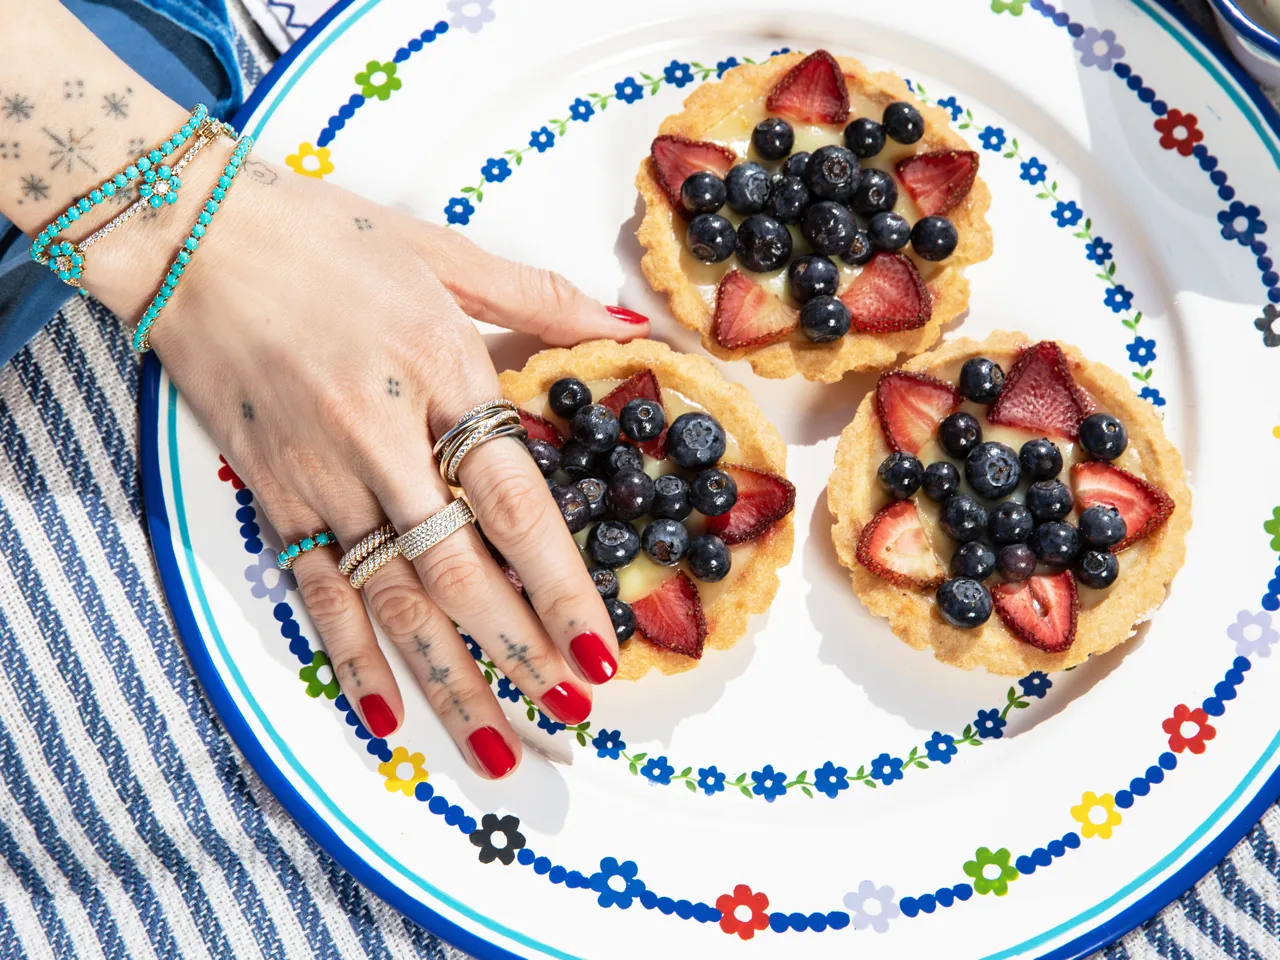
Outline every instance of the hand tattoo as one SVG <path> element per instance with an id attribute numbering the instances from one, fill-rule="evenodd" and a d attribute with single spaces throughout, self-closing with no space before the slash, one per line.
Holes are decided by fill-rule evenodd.
<path id="1" fill-rule="evenodd" d="M 0 111 L 5 119 L 20 122 L 30 119 L 34 108 L 34 103 L 23 95 L 12 94 L 5 97 L 0 106 Z"/>
<path id="2" fill-rule="evenodd" d="M 264 161 L 250 158 L 244 161 L 242 165 L 242 171 L 248 176 L 259 183 L 265 185 L 274 184 L 278 177 L 277 171 L 272 170 Z"/>
<path id="3" fill-rule="evenodd" d="M 0 141 L 0 159 L 21 159 L 21 144 L 17 141 Z"/>
<path id="4" fill-rule="evenodd" d="M 386 385 L 387 395 L 394 397 L 399 397 L 401 394 L 401 380 L 389 377 L 387 380 Z"/>
<path id="5" fill-rule="evenodd" d="M 434 663 L 430 653 L 432 646 L 431 642 L 423 641 L 420 636 L 415 635 L 413 639 L 415 644 L 415 652 L 424 658 L 428 672 L 425 679 L 427 685 L 448 685 L 452 667 Z M 450 702 L 455 711 L 459 714 L 464 723 L 469 723 L 471 718 L 457 694 L 450 692 Z"/>
<path id="6" fill-rule="evenodd" d="M 255 411 L 253 405 L 245 400 L 241 405 L 242 418 L 246 421 L 253 421 L 255 416 Z"/>
<path id="7" fill-rule="evenodd" d="M 28 200 L 35 202 L 42 201 L 49 197 L 49 184 L 38 175 L 33 173 L 21 178 L 20 183 L 21 198 L 17 201 L 20 206 Z"/>
<path id="8" fill-rule="evenodd" d="M 366 218 L 358 217 L 353 219 L 358 230 L 363 231 L 373 230 L 372 222 Z"/>
<path id="9" fill-rule="evenodd" d="M 52 163 L 50 170 L 54 171 L 64 164 L 66 173 L 72 172 L 77 161 L 93 172 L 97 172 L 97 167 L 86 157 L 94 148 L 94 144 L 85 141 L 93 132 L 93 128 L 89 128 L 85 133 L 77 136 L 72 128 L 68 128 L 66 136 L 60 136 L 43 126 L 41 131 L 54 143 L 49 149 L 48 155 Z"/>
<path id="10" fill-rule="evenodd" d="M 500 634 L 499 639 L 505 644 L 507 661 L 518 663 L 526 670 L 536 683 L 542 684 L 542 678 L 538 670 L 534 667 L 529 654 L 529 644 L 518 644 L 505 634 Z"/>
<path id="11" fill-rule="evenodd" d="M 110 118 L 123 119 L 128 117 L 129 103 L 127 97 L 132 94 L 131 88 L 126 87 L 123 94 L 111 93 L 103 96 L 102 105 L 105 116 Z"/>
<path id="12" fill-rule="evenodd" d="M 64 81 L 64 99 L 82 99 L 84 95 L 84 81 L 81 79 Z"/>

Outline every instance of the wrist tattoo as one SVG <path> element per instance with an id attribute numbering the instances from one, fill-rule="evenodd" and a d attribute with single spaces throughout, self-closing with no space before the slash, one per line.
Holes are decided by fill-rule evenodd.
<path id="1" fill-rule="evenodd" d="M 386 391 L 389 396 L 398 398 L 401 394 L 401 382 L 399 379 L 388 377 L 386 383 Z"/>
<path id="2" fill-rule="evenodd" d="M 141 137 L 133 137 L 128 142 L 126 149 L 126 155 L 131 159 L 144 151 L 148 145 L 148 141 Z"/>
<path id="3" fill-rule="evenodd" d="M 129 116 L 129 105 L 128 98 L 132 93 L 132 88 L 126 87 L 123 93 L 110 93 L 103 96 L 102 101 L 102 108 L 105 116 L 109 118 L 124 119 Z"/>
<path id="4" fill-rule="evenodd" d="M 242 401 L 241 408 L 242 418 L 246 421 L 253 421 L 255 417 L 255 411 L 253 405 L 247 401 Z"/>
<path id="5" fill-rule="evenodd" d="M 359 231 L 367 231 L 373 229 L 373 225 L 369 219 L 361 217 L 354 217 L 354 223 Z"/>
<path id="6" fill-rule="evenodd" d="M 273 185 L 278 178 L 277 172 L 273 170 L 264 162 L 260 160 L 249 158 L 242 163 L 242 172 L 255 181 L 263 185 Z"/>
<path id="7" fill-rule="evenodd" d="M 440 665 L 434 662 L 431 656 L 432 643 L 422 640 L 420 636 L 414 635 L 415 650 L 424 660 L 428 671 L 424 681 L 426 685 L 448 686 L 452 668 L 447 665 Z M 470 722 L 470 716 L 457 694 L 450 691 L 450 704 L 459 715 L 464 722 Z"/>
<path id="8" fill-rule="evenodd" d="M 64 99 L 68 100 L 73 99 L 83 99 L 84 93 L 84 81 L 80 79 L 64 81 Z"/>
<path id="9" fill-rule="evenodd" d="M 65 166 L 65 172 L 71 173 L 78 162 L 93 172 L 98 172 L 98 168 L 89 159 L 95 145 L 87 139 L 95 132 L 91 126 L 84 134 L 77 135 L 73 128 L 68 128 L 66 135 L 56 134 L 47 127 L 41 127 L 42 131 L 51 142 L 48 152 L 48 156 L 51 162 L 50 171 L 55 171 Z"/>
<path id="10" fill-rule="evenodd" d="M 31 118 L 34 108 L 33 102 L 25 96 L 18 94 L 8 94 L 0 104 L 0 114 L 4 119 L 14 121 L 15 123 L 24 121 Z"/>
<path id="11" fill-rule="evenodd" d="M 527 643 L 518 644 L 504 633 L 499 635 L 500 642 L 504 643 L 507 662 L 518 664 L 525 669 L 535 682 L 539 684 L 543 682 L 540 672 L 535 667 L 529 654 L 529 647 Z"/>
<path id="12" fill-rule="evenodd" d="M 21 143 L 18 141 L 0 141 L 0 159 L 21 159 Z"/>
<path id="13" fill-rule="evenodd" d="M 20 197 L 17 202 L 20 206 L 28 201 L 39 202 L 48 199 L 50 187 L 39 175 L 33 173 L 21 178 L 20 183 Z"/>

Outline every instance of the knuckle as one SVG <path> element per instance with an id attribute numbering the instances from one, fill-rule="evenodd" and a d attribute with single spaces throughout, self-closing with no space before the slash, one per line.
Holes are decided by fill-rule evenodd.
<path id="1" fill-rule="evenodd" d="M 562 275 L 555 272 L 545 272 L 544 277 L 544 282 L 551 300 L 559 311 L 566 312 L 575 309 L 581 294 L 577 287 Z"/>
<path id="2" fill-rule="evenodd" d="M 478 595 L 485 581 L 485 571 L 480 557 L 470 546 L 465 544 L 465 539 L 454 534 L 415 561 L 419 566 L 420 576 L 430 595 L 457 599 L 464 604 Z M 458 545 L 451 544 L 453 540 L 461 541 Z"/>
<path id="3" fill-rule="evenodd" d="M 394 582 L 378 588 L 368 599 L 374 616 L 393 639 L 406 637 L 419 631 L 430 620 L 432 613 L 432 604 L 417 583 L 400 583 Z"/>
<path id="4" fill-rule="evenodd" d="M 580 611 L 594 598 L 598 599 L 598 595 L 593 587 L 588 594 L 570 579 L 559 575 L 551 581 L 541 585 L 533 597 L 540 618 L 549 628 L 555 625 L 565 623 L 575 618 L 580 619 Z"/>
<path id="5" fill-rule="evenodd" d="M 355 593 L 345 579 L 335 574 L 299 578 L 299 590 L 305 606 L 322 632 L 340 630 L 354 622 L 357 609 Z"/>
<path id="6" fill-rule="evenodd" d="M 490 695 L 487 686 L 475 671 L 471 669 L 472 676 L 466 676 L 436 684 L 428 684 L 426 695 L 430 706 L 437 715 L 446 717 L 455 712 L 459 717 L 466 717 L 475 712 L 484 698 Z"/>
<path id="7" fill-rule="evenodd" d="M 367 652 L 357 647 L 344 645 L 336 645 L 327 651 L 334 675 L 340 683 L 353 682 L 358 686 L 373 666 L 374 662 Z"/>
<path id="8" fill-rule="evenodd" d="M 482 491 L 477 499 L 477 511 L 487 535 L 501 544 L 506 552 L 521 553 L 529 546 L 539 531 L 547 529 L 548 512 L 553 505 L 544 482 L 535 481 L 529 472 L 508 467 L 502 468 L 489 468 L 476 479 L 473 488 Z"/>

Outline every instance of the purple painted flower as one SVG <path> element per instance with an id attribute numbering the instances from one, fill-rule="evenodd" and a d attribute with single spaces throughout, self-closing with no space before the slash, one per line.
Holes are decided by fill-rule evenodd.
<path id="1" fill-rule="evenodd" d="M 449 22 L 450 26 L 464 29 L 473 34 L 478 32 L 482 29 L 484 24 L 494 20 L 495 15 L 492 9 L 493 0 L 450 0 L 446 5 L 453 15 Z"/>
<path id="2" fill-rule="evenodd" d="M 869 880 L 863 880 L 859 885 L 856 891 L 850 892 L 843 898 L 843 902 L 850 915 L 851 924 L 854 930 L 863 930 L 869 928 L 878 933 L 887 932 L 890 922 L 902 914 L 893 889 L 888 886 L 877 887 L 875 883 Z"/>
<path id="3" fill-rule="evenodd" d="M 1100 31 L 1089 26 L 1073 44 L 1080 53 L 1082 67 L 1096 67 L 1104 71 L 1110 71 L 1116 61 L 1124 57 L 1126 49 L 1116 41 L 1116 33 L 1109 29 Z"/>
<path id="4" fill-rule="evenodd" d="M 268 550 L 258 554 L 256 562 L 245 569 L 245 578 L 251 585 L 251 595 L 258 599 L 267 598 L 273 603 L 279 603 L 284 600 L 287 592 L 297 588 L 292 572 L 278 568 L 275 552 Z"/>
<path id="5" fill-rule="evenodd" d="M 1264 611 L 1253 613 L 1243 610 L 1238 612 L 1236 622 L 1227 628 L 1228 637 L 1236 644 L 1236 655 L 1246 657 L 1269 657 L 1273 646 L 1280 640 L 1280 634 L 1272 627 L 1270 614 Z"/>

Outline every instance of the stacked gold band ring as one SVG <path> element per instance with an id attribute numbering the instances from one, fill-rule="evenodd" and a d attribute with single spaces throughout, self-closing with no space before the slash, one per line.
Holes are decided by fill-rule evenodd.
<path id="1" fill-rule="evenodd" d="M 475 521 L 475 515 L 467 501 L 461 497 L 457 497 L 449 504 L 406 533 L 397 538 L 395 545 L 401 555 L 411 561 L 424 553 L 453 533 Z"/>
<path id="2" fill-rule="evenodd" d="M 518 409 L 515 404 L 503 399 L 497 399 L 476 406 L 461 417 L 434 445 L 433 453 L 437 459 L 442 479 L 453 488 L 459 486 L 457 472 L 466 455 L 483 443 L 506 436 L 524 437 L 527 431 L 521 426 Z"/>
<path id="3" fill-rule="evenodd" d="M 394 540 L 388 539 L 378 544 L 358 565 L 350 575 L 349 582 L 353 589 L 360 590 L 371 577 L 380 569 L 399 555 L 396 545 Z"/>
<path id="4" fill-rule="evenodd" d="M 379 547 L 393 540 L 396 534 L 394 527 L 389 523 L 381 526 L 366 536 L 342 556 L 339 561 L 339 571 L 345 576 L 350 577 L 357 568 Z"/>

